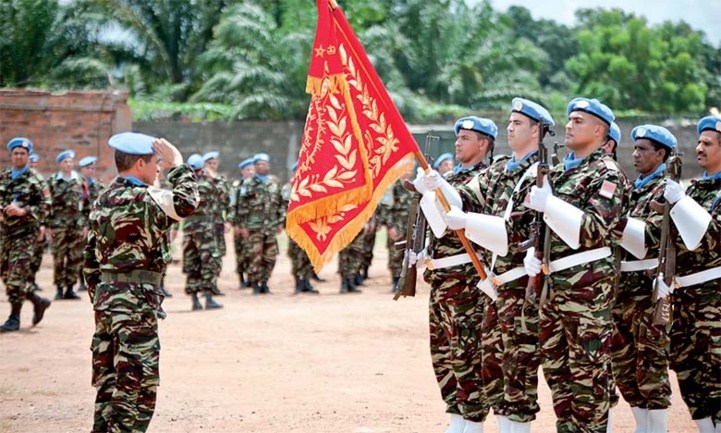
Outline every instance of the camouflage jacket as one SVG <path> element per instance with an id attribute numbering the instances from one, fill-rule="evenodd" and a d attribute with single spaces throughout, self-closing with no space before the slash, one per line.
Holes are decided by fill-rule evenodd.
<path id="1" fill-rule="evenodd" d="M 0 171 L 0 205 L 2 209 L 13 203 L 26 210 L 26 215 L 20 217 L 3 215 L 0 221 L 0 226 L 4 235 L 12 235 L 29 230 L 35 230 L 46 217 L 50 209 L 50 193 L 47 185 L 42 176 L 33 169 L 29 168 L 14 180 L 10 177 L 13 171 L 9 168 Z"/>
<path id="2" fill-rule="evenodd" d="M 598 149 L 585 158 L 577 167 L 566 170 L 563 163 L 557 165 L 550 172 L 554 195 L 584 212 L 580 232 L 580 247 L 576 250 L 572 249 L 551 230 L 551 261 L 578 253 L 603 247 L 616 247 L 620 242 L 620 232 L 616 229 L 623 217 L 628 201 L 625 193 L 628 189 L 626 177 L 612 158 L 604 155 L 603 150 Z M 554 286 L 590 286 L 597 280 L 617 272 L 616 258 L 612 255 L 604 259 L 575 266 L 552 274 Z"/>
<path id="3" fill-rule="evenodd" d="M 83 186 L 84 190 L 83 195 L 81 199 L 86 201 L 89 205 L 84 207 L 83 210 L 86 222 L 88 220 L 90 212 L 91 207 L 99 197 L 102 192 L 105 188 L 103 184 L 96 179 L 90 178 L 86 178 Z"/>
<path id="4" fill-rule="evenodd" d="M 139 185 L 119 176 L 101 195 L 92 207 L 87 242 L 84 252 L 84 268 L 89 294 L 95 310 L 107 310 L 120 312 L 153 311 L 158 307 L 160 300 L 158 289 L 152 285 L 130 282 L 100 282 L 100 272 L 125 273 L 136 270 L 145 270 L 159 273 L 171 259 L 165 234 L 176 221 L 151 196 L 147 185 Z M 193 213 L 199 200 L 195 176 L 189 166 L 182 165 L 171 170 L 167 177 L 172 186 L 172 206 L 179 217 L 184 218 Z"/>
<path id="5" fill-rule="evenodd" d="M 286 210 L 282 205 L 282 189 L 277 179 L 273 176 L 269 175 L 264 184 L 257 176 L 244 180 L 239 190 L 236 221 L 240 227 L 252 230 L 267 229 L 271 229 L 274 231 L 277 226 L 283 224 Z"/>
<path id="6" fill-rule="evenodd" d="M 466 253 L 466 251 L 458 236 L 451 229 L 446 229 L 445 235 L 441 238 L 435 238 L 430 231 L 429 240 L 428 252 L 431 258 L 436 259 Z M 426 269 L 424 276 L 425 281 L 429 283 L 436 282 L 444 280 L 446 274 L 457 274 L 462 273 L 468 276 L 468 279 L 473 279 L 477 280 L 480 278 L 477 272 L 471 263 L 461 266 L 434 270 Z M 446 176 L 446 180 L 455 187 L 458 188 L 464 185 L 480 174 L 486 167 L 485 162 L 480 162 L 469 169 L 458 173 Z M 480 246 L 476 250 L 481 251 Z"/>
<path id="7" fill-rule="evenodd" d="M 677 245 L 677 254 L 676 267 L 678 276 L 685 276 L 708 269 L 721 266 L 721 179 L 706 180 L 693 179 L 685 194 L 691 197 L 712 215 L 712 220 L 698 248 L 692 251 L 687 250 L 679 235 Z M 717 290 L 719 282 L 715 280 L 706 283 L 702 286 Z"/>
<path id="8" fill-rule="evenodd" d="M 214 178 L 208 178 L 214 187 L 214 191 L 212 211 L 213 218 L 216 224 L 222 224 L 227 221 L 229 221 L 230 205 L 230 186 L 225 176 L 219 174 Z"/>
<path id="9" fill-rule="evenodd" d="M 500 159 L 459 190 L 464 202 L 464 210 L 471 212 L 497 216 L 503 218 L 510 199 L 514 199 L 510 215 L 506 223 L 506 228 L 508 236 L 508 254 L 502 257 L 498 255 L 494 270 L 494 274 L 500 274 L 522 265 L 526 253 L 521 251 L 520 244 L 531 236 L 531 225 L 534 219 L 535 212 L 526 208 L 523 203 L 525 197 L 535 183 L 535 176 L 526 176 L 518 190 L 514 195 L 514 190 L 527 171 L 537 160 L 537 156 L 532 155 L 511 172 L 506 171 L 508 158 Z M 484 249 L 484 260 L 486 267 L 490 268 L 492 260 L 492 253 Z"/>
<path id="10" fill-rule="evenodd" d="M 217 189 L 212 179 L 206 175 L 201 175 L 196 177 L 196 185 L 198 193 L 198 202 L 195 211 L 183 221 L 183 231 L 187 233 L 194 230 L 213 230 L 214 219 L 215 215 L 214 213 L 217 209 L 216 202 L 218 196 Z"/>
<path id="11" fill-rule="evenodd" d="M 396 181 L 391 188 L 391 201 L 389 205 L 383 208 L 384 212 L 381 222 L 389 228 L 395 228 L 398 233 L 404 238 L 408 221 L 411 202 L 413 198 L 413 193 L 403 188 L 401 181 Z"/>
<path id="12" fill-rule="evenodd" d="M 78 229 L 84 227 L 87 214 L 86 209 L 90 207 L 90 203 L 88 199 L 88 195 L 85 190 L 85 178 L 77 173 L 73 172 L 70 180 L 66 181 L 62 176 L 60 172 L 52 175 L 48 180 L 48 186 L 50 191 L 52 206 L 48 217 L 45 223 L 50 229 L 63 228 L 74 228 Z"/>

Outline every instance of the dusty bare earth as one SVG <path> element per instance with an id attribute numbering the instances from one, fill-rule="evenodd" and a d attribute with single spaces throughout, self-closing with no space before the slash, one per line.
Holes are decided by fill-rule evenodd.
<path id="1" fill-rule="evenodd" d="M 190 301 L 182 292 L 184 280 L 179 263 L 171 265 L 167 285 L 175 295 L 164 303 L 169 316 L 160 324 L 161 352 L 161 384 L 155 415 L 150 427 L 151 433 L 218 432 L 439 433 L 445 431 L 447 419 L 432 372 L 427 345 L 427 285 L 419 286 L 419 296 L 394 302 L 389 294 L 390 278 L 386 271 L 386 248 L 381 234 L 376 245 L 376 258 L 362 295 L 340 295 L 335 262 L 320 273 L 329 282 L 316 284 L 322 294 L 294 296 L 285 244 L 281 239 L 281 254 L 270 284 L 274 295 L 259 297 L 237 288 L 231 243 L 219 287 L 228 295 L 220 299 L 226 308 L 214 312 L 190 312 Z M 20 332 L 0 335 L 0 433 L 46 433 L 87 432 L 91 431 L 94 390 L 90 384 L 90 341 L 94 326 L 87 294 L 82 294 L 83 301 L 55 301 L 38 327 L 30 328 L 32 310 L 26 302 Z M 670 432 L 696 432 L 672 378 L 674 395 L 669 424 Z M 541 391 L 542 410 L 533 432 L 554 432 L 554 418 L 550 403 L 550 393 L 544 381 Z M 615 411 L 613 423 L 615 432 L 633 432 L 633 420 L 628 406 L 623 401 Z M 51 256 L 45 256 L 39 279 L 46 296 L 52 296 Z M 0 317 L 4 321 L 10 308 L 3 295 L 0 305 Z M 487 422 L 486 432 L 498 432 L 495 420 Z"/>

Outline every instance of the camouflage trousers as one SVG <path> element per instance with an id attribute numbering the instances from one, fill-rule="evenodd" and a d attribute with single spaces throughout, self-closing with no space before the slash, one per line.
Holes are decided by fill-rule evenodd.
<path id="1" fill-rule="evenodd" d="M 216 222 L 215 227 L 216 241 L 221 259 L 225 256 L 227 250 L 226 246 L 225 237 L 225 222 L 217 223 Z"/>
<path id="2" fill-rule="evenodd" d="M 361 271 L 362 261 L 363 245 L 364 241 L 363 236 L 363 232 L 360 232 L 352 242 L 339 252 L 338 260 L 339 272 L 342 278 L 351 278 Z"/>
<path id="3" fill-rule="evenodd" d="M 185 292 L 188 294 L 198 293 L 202 292 L 207 293 L 218 294 L 216 284 L 218 273 L 219 257 L 219 253 L 215 242 L 216 238 L 213 232 L 207 225 L 203 224 L 192 223 L 185 226 L 183 234 L 183 272 L 186 276 L 186 283 Z"/>
<path id="4" fill-rule="evenodd" d="M 147 430 L 155 409 L 157 390 L 159 383 L 159 358 L 160 346 L 158 335 L 156 312 L 121 313 L 109 311 L 95 311 L 95 319 L 96 327 L 91 346 L 93 370 L 92 384 L 96 388 L 93 433 L 141 433 Z"/>
<path id="5" fill-rule="evenodd" d="M 295 278 L 304 279 L 310 279 L 313 275 L 313 267 L 307 254 L 296 242 L 289 238 L 287 255 L 291 259 L 292 269 L 292 274 Z"/>
<path id="6" fill-rule="evenodd" d="M 538 336 L 538 301 L 534 293 L 526 302 L 525 293 L 528 278 L 525 277 L 498 288 L 498 299 L 493 303 L 487 296 L 483 296 L 488 306 L 485 312 L 483 331 L 483 372 L 485 392 L 493 409 L 496 414 L 505 416 L 516 422 L 531 422 L 540 410 L 538 403 L 538 370 L 540 366 L 540 350 Z M 523 329 L 525 319 L 526 330 Z"/>
<path id="7" fill-rule="evenodd" d="M 483 392 L 481 336 L 481 327 L 484 316 L 479 291 L 475 286 L 477 279 L 467 277 L 465 273 L 452 273 L 444 272 L 442 278 L 432 278 L 429 308 L 430 348 L 432 364 L 442 397 L 446 404 L 446 413 L 461 414 L 465 419 L 479 422 L 484 421 L 489 412 L 489 405 Z"/>
<path id="8" fill-rule="evenodd" d="M 653 410 L 669 408 L 671 401 L 671 390 L 669 381 L 667 352 L 669 347 L 669 338 L 665 326 L 653 325 L 654 307 L 652 300 L 652 279 L 645 277 L 633 278 L 633 286 L 625 283 L 620 286 L 613 310 L 614 331 L 612 340 L 613 374 L 620 393 L 630 406 Z M 626 274 L 624 281 L 637 276 Z"/>
<path id="9" fill-rule="evenodd" d="M 612 373 L 611 348 L 612 327 L 611 314 L 615 278 L 613 274 L 594 281 L 592 286 L 572 286 L 563 280 L 551 277 L 553 281 L 550 298 L 541 308 L 539 321 L 541 354 L 544 376 L 551 390 L 558 432 L 606 433 L 611 396 L 615 386 Z"/>
<path id="10" fill-rule="evenodd" d="M 269 280 L 276 262 L 278 251 L 278 245 L 274 228 L 270 229 L 250 230 L 250 235 L 247 240 L 248 254 L 249 259 L 247 272 L 249 280 L 254 284 L 265 282 Z"/>
<path id="11" fill-rule="evenodd" d="M 249 259 L 247 252 L 248 249 L 247 244 L 247 240 L 243 239 L 242 236 L 234 234 L 234 246 L 236 261 L 236 272 L 239 274 L 247 272 L 248 265 Z"/>
<path id="12" fill-rule="evenodd" d="M 717 280 L 698 286 L 688 287 L 675 290 L 673 294 L 673 322 L 670 335 L 670 366 L 676 373 L 682 398 L 686 404 L 693 420 L 711 417 L 717 425 L 721 422 L 721 290 L 719 286 L 721 282 Z"/>
<path id="13" fill-rule="evenodd" d="M 16 304 L 21 303 L 29 296 L 33 293 L 34 289 L 30 284 L 32 276 L 30 270 L 33 257 L 33 250 L 36 238 L 38 234 L 36 230 L 28 230 L 27 232 L 8 236 L 4 234 L 0 234 L 0 275 L 6 287 L 6 295 L 10 304 Z"/>
<path id="14" fill-rule="evenodd" d="M 29 282 L 31 283 L 35 282 L 35 277 L 41 266 L 44 252 L 47 243 L 45 239 L 40 241 L 36 241 L 33 247 L 32 257 L 30 265 L 30 278 Z"/>
<path id="15" fill-rule="evenodd" d="M 53 280 L 55 286 L 66 287 L 73 287 L 77 282 L 83 259 L 83 247 L 84 243 L 83 232 L 82 228 L 53 228 L 54 235 L 51 246 L 54 265 L 54 275 Z"/>
<path id="16" fill-rule="evenodd" d="M 394 245 L 396 242 L 403 241 L 405 237 L 405 234 L 395 241 L 390 239 L 390 235 L 387 239 L 388 255 L 388 268 L 390 271 L 393 278 L 397 278 L 401 276 L 403 261 L 404 253 L 404 249 L 396 249 Z"/>
<path id="17" fill-rule="evenodd" d="M 371 266 L 373 258 L 373 251 L 375 244 L 376 236 L 376 232 L 374 229 L 373 231 L 368 233 L 368 234 L 364 239 L 362 261 L 361 266 L 364 270 Z"/>

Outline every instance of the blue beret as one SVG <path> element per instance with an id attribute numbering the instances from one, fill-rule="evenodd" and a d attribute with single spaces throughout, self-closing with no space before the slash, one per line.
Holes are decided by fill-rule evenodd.
<path id="1" fill-rule="evenodd" d="M 253 164 L 254 164 L 255 160 L 255 158 L 247 158 L 239 163 L 238 166 L 241 169 Z"/>
<path id="2" fill-rule="evenodd" d="M 620 145 L 621 137 L 621 133 L 620 128 L 616 122 L 615 121 L 611 123 L 609 133 L 609 138 L 613 139 L 616 143 L 618 145 Z"/>
<path id="3" fill-rule="evenodd" d="M 202 157 L 203 162 L 205 162 L 211 159 L 217 159 L 219 156 L 219 152 L 217 151 L 212 151 L 204 154 Z"/>
<path id="4" fill-rule="evenodd" d="M 197 154 L 193 154 L 189 156 L 187 160 L 187 164 L 194 170 L 199 170 L 203 168 L 203 162 L 204 164 L 203 158 L 201 155 Z"/>
<path id="5" fill-rule="evenodd" d="M 270 162 L 270 158 L 268 154 L 266 153 L 259 153 L 255 154 L 253 158 L 254 158 L 255 162 L 261 161 Z"/>
<path id="6" fill-rule="evenodd" d="M 33 150 L 33 143 L 29 139 L 22 137 L 17 137 L 10 140 L 7 145 L 7 150 L 11 150 L 16 147 L 21 147 L 27 149 L 30 154 Z"/>
<path id="7" fill-rule="evenodd" d="M 442 153 L 436 160 L 433 164 L 433 169 L 438 169 L 441 163 L 447 160 L 453 160 L 454 156 L 450 153 Z"/>
<path id="8" fill-rule="evenodd" d="M 114 135 L 108 140 L 108 145 L 113 148 L 124 153 L 135 155 L 151 155 L 155 153 L 152 144 L 155 137 L 144 134 L 132 132 L 125 132 Z"/>
<path id="9" fill-rule="evenodd" d="M 56 162 L 61 163 L 64 159 L 69 158 L 75 158 L 75 153 L 71 150 L 68 150 L 61 152 L 57 155 L 56 160 Z"/>
<path id="10" fill-rule="evenodd" d="M 532 101 L 522 98 L 515 97 L 512 101 L 512 112 L 518 112 L 536 121 L 554 126 L 555 122 L 549 112 L 542 106 Z"/>
<path id="11" fill-rule="evenodd" d="M 457 120 L 454 126 L 454 130 L 457 137 L 460 129 L 476 131 L 489 136 L 495 139 L 497 135 L 498 129 L 496 125 L 492 120 L 484 118 L 480 118 L 473 116 L 467 116 Z"/>
<path id="12" fill-rule="evenodd" d="M 34 153 L 29 156 L 29 162 L 30 162 L 34 163 L 39 162 L 40 158 L 38 154 L 37 154 Z"/>
<path id="13" fill-rule="evenodd" d="M 717 116 L 708 116 L 701 119 L 698 124 L 697 129 L 699 135 L 706 130 L 712 130 L 721 133 L 721 117 Z"/>
<path id="14" fill-rule="evenodd" d="M 661 126 L 653 125 L 641 125 L 634 128 L 631 133 L 634 141 L 643 138 L 651 140 L 656 142 L 671 149 L 677 148 L 677 140 L 669 130 Z"/>
<path id="15" fill-rule="evenodd" d="M 610 126 L 615 119 L 615 117 L 612 111 L 609 107 L 595 99 L 579 98 L 574 98 L 569 104 L 567 110 L 567 115 L 570 115 L 574 111 L 583 111 L 593 115 L 602 120 Z"/>
<path id="16" fill-rule="evenodd" d="M 79 166 L 81 167 L 85 167 L 94 164 L 97 160 L 98 158 L 94 156 L 89 156 L 82 158 L 79 162 Z"/>

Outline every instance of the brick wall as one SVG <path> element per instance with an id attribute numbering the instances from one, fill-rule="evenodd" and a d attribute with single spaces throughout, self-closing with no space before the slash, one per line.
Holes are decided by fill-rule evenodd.
<path id="1" fill-rule="evenodd" d="M 80 158 L 87 156 L 95 156 L 99 158 L 97 172 L 101 180 L 109 180 L 116 174 L 112 150 L 106 144 L 110 136 L 116 133 L 131 130 L 131 114 L 127 102 L 127 92 L 112 91 L 108 92 L 88 91 L 68 92 L 55 94 L 47 91 L 15 90 L 0 90 L 0 143 L 1 167 L 9 166 L 9 159 L 5 151 L 5 145 L 12 137 L 21 136 L 29 138 L 35 144 L 35 152 L 41 156 L 39 171 L 45 175 L 58 170 L 55 158 L 61 151 L 71 149 L 77 153 L 76 163 Z"/>

